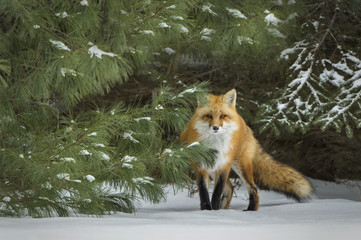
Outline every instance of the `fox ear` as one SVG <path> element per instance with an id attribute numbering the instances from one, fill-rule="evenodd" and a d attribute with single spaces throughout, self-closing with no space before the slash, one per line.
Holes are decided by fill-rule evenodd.
<path id="1" fill-rule="evenodd" d="M 231 107 L 235 108 L 236 104 L 236 100 L 237 94 L 235 89 L 233 89 L 229 91 L 224 95 L 223 99 L 224 98 L 225 103 Z"/>

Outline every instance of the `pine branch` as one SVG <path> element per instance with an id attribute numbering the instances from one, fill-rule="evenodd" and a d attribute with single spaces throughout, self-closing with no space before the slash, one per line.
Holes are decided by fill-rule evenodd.
<path id="1" fill-rule="evenodd" d="M 333 13 L 326 24 L 320 23 L 316 20 L 311 20 L 307 25 L 314 27 L 317 32 L 308 40 L 303 40 L 295 43 L 293 48 L 284 49 L 279 58 L 288 61 L 292 58 L 295 59 L 289 68 L 290 72 L 291 80 L 272 102 L 271 105 L 264 105 L 258 114 L 264 114 L 266 111 L 266 117 L 260 120 L 263 124 L 261 131 L 271 128 L 277 133 L 279 133 L 278 126 L 287 126 L 289 131 L 293 131 L 299 128 L 302 132 L 306 132 L 313 124 L 319 124 L 324 131 L 332 125 L 337 131 L 341 131 L 342 126 L 346 128 L 346 133 L 350 138 L 352 135 L 352 128 L 349 123 L 349 119 L 357 118 L 358 110 L 352 107 L 358 102 L 359 96 L 357 91 L 358 85 L 355 86 L 349 82 L 357 81 L 359 68 L 359 59 L 340 45 L 334 32 L 340 31 L 336 23 L 336 19 L 340 11 L 339 1 L 337 1 L 333 7 Z M 331 56 L 327 57 L 327 53 L 324 52 L 324 45 L 329 43 L 333 39 L 335 47 Z M 335 89 L 339 92 L 335 95 L 332 93 Z M 324 9 L 326 5 L 319 6 Z M 317 15 L 315 19 L 319 19 Z"/>

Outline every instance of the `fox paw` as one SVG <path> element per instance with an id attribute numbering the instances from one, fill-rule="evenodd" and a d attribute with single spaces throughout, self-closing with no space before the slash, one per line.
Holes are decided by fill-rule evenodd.
<path id="1" fill-rule="evenodd" d="M 202 202 L 200 208 L 201 206 L 201 210 L 212 210 L 212 208 L 210 204 L 204 203 L 203 205 Z"/>

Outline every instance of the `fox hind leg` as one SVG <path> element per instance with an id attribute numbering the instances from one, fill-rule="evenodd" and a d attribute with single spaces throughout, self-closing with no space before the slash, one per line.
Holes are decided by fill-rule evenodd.
<path id="1" fill-rule="evenodd" d="M 232 168 L 241 178 L 246 185 L 249 196 L 249 204 L 246 210 L 247 211 L 257 211 L 259 207 L 259 197 L 256 185 L 255 184 L 253 177 L 253 172 L 252 165 L 248 165 L 244 164 L 242 167 L 235 165 L 232 166 Z"/>
<path id="2" fill-rule="evenodd" d="M 251 185 L 248 187 L 249 199 L 249 203 L 248 207 L 246 211 L 257 211 L 259 207 L 259 197 L 256 186 L 253 182 L 253 185 Z"/>
<path id="3" fill-rule="evenodd" d="M 221 197 L 221 208 L 223 209 L 227 209 L 229 206 L 233 196 L 233 190 L 234 190 L 231 182 L 229 178 L 228 178 L 224 187 L 222 199 Z"/>

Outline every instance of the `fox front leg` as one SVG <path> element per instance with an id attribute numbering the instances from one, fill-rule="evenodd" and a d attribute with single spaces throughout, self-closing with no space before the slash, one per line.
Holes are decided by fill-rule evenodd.
<path id="1" fill-rule="evenodd" d="M 226 180 L 226 175 L 224 174 L 220 174 L 215 180 L 215 186 L 211 202 L 213 211 L 214 210 L 219 210 L 221 207 L 221 202 L 224 188 Z"/>
<path id="2" fill-rule="evenodd" d="M 209 179 L 209 175 L 206 173 L 204 172 L 200 174 L 196 174 L 198 175 L 197 179 L 197 183 L 199 191 L 200 201 L 200 206 L 201 210 L 212 210 L 212 209 L 209 196 L 208 187 Z"/>

